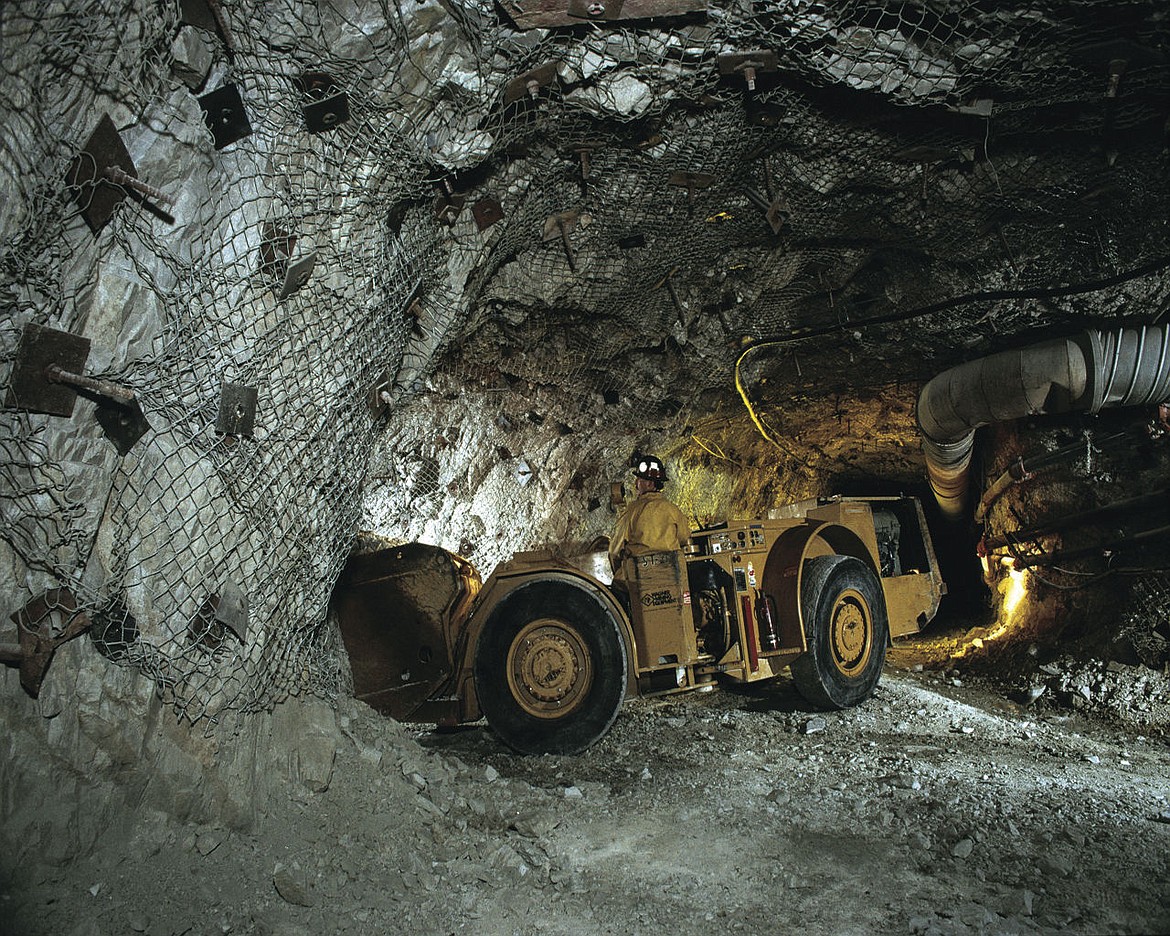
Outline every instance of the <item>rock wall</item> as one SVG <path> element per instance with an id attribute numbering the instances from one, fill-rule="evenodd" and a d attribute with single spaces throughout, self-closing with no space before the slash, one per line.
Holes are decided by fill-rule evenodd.
<path id="1" fill-rule="evenodd" d="M 92 623 L 89 633 L 59 648 L 36 701 L 6 669 L 3 690 L 5 721 L 12 721 L 4 819 L 14 833 L 36 827 L 54 794 L 43 778 L 66 773 L 78 790 L 68 801 L 70 836 L 21 832 L 22 841 L 81 847 L 111 812 L 95 807 L 118 780 L 148 807 L 179 815 L 223 813 L 245 822 L 264 772 L 256 748 L 274 721 L 267 713 L 288 698 L 330 700 L 347 682 L 346 664 L 325 618 L 329 592 L 359 524 L 361 479 L 386 412 L 370 404 L 378 384 L 394 385 L 410 328 L 401 311 L 419 285 L 426 240 L 387 230 L 387 209 L 418 184 L 411 140 L 400 134 L 405 89 L 450 56 L 454 24 L 415 4 L 403 20 L 293 7 L 223 24 L 187 20 L 191 5 L 95 2 L 83 4 L 6 3 L 0 13 L 4 87 L 0 216 L 1 377 L 9 392 L 0 416 L 0 605 L 6 616 L 41 596 L 55 595 L 40 626 L 56 634 L 71 616 L 55 590 L 65 589 Z M 19 379 L 29 360 L 26 338 L 37 325 L 89 343 L 72 369 L 113 383 L 134 395 L 129 410 L 83 391 L 69 416 L 44 414 L 36 390 Z M 298 82 L 310 64 L 348 80 L 352 118 L 329 135 L 309 133 Z M 243 104 L 228 121 L 206 95 L 237 87 Z M 109 420 L 143 420 L 130 440 L 106 429 Z M 147 185 L 143 192 L 99 173 L 112 165 Z M 414 40 L 420 73 L 398 68 Z M 244 411 L 249 391 L 257 400 L 252 425 Z M 295 750 L 292 730 L 272 742 Z M 0 639 L 16 641 L 13 620 Z"/>
<path id="2" fill-rule="evenodd" d="M 128 848 L 153 826 L 173 829 L 173 823 L 241 830 L 251 828 L 264 814 L 270 797 L 319 793 L 331 783 L 335 753 L 342 737 L 333 705 L 322 700 L 295 699 L 248 719 L 234 735 L 217 738 L 175 718 L 149 679 L 129 668 L 111 668 L 87 647 L 75 641 L 62 647 L 35 702 L 22 693 L 15 670 L 1 671 L 0 720 L 5 725 L 4 756 L 0 760 L 0 786 L 3 790 L 0 875 L 7 879 L 23 864 L 62 865 L 88 856 L 106 836 L 126 841 Z"/>

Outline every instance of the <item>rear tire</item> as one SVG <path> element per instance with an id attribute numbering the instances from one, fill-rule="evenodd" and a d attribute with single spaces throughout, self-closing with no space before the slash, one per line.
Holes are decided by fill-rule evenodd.
<path id="1" fill-rule="evenodd" d="M 888 616 L 880 580 L 867 565 L 853 557 L 835 555 L 812 558 L 804 564 L 801 587 L 801 605 L 807 641 L 807 652 L 792 662 L 791 671 L 798 690 L 810 702 L 825 709 L 839 709 L 858 705 L 871 696 L 880 678 L 889 641 Z"/>
<path id="2" fill-rule="evenodd" d="M 524 754 L 575 754 L 589 747 L 610 729 L 625 696 L 627 661 L 625 642 L 617 621 L 598 595 L 566 581 L 536 581 L 522 586 L 504 600 L 486 624 L 478 642 L 474 669 L 477 697 L 490 726 L 507 745 Z"/>

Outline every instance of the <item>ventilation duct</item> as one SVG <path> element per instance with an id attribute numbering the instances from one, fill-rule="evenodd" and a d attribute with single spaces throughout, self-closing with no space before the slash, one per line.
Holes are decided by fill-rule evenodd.
<path id="1" fill-rule="evenodd" d="M 1105 407 L 1147 405 L 1170 400 L 1170 324 L 1108 330 L 1091 330 L 1071 338 L 1048 341 L 961 364 L 934 377 L 923 388 L 918 398 L 917 415 L 930 483 L 944 516 L 959 520 L 964 510 L 975 430 L 983 426 L 1035 414 L 1056 414 L 1077 411 L 1094 413 Z"/>

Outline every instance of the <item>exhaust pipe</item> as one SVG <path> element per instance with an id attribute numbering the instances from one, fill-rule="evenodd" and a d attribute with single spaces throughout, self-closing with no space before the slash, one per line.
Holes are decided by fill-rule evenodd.
<path id="1" fill-rule="evenodd" d="M 982 426 L 1036 414 L 1057 414 L 1078 411 L 1094 413 L 1106 407 L 1147 405 L 1170 400 L 1170 324 L 1104 331 L 1090 330 L 1072 338 L 1047 341 L 1018 350 L 1002 352 L 949 369 L 930 380 L 918 395 L 917 416 L 930 484 L 944 516 L 955 521 L 963 517 L 975 431 Z"/>

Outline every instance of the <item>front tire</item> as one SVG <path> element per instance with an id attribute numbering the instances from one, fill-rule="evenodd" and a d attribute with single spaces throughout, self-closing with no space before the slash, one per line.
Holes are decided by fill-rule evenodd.
<path id="1" fill-rule="evenodd" d="M 809 702 L 826 709 L 839 709 L 858 705 L 870 697 L 879 681 L 889 641 L 888 616 L 880 580 L 868 566 L 854 557 L 834 555 L 813 558 L 804 564 L 801 587 L 801 606 L 807 641 L 807 652 L 791 663 L 791 671 L 798 690 Z"/>
<path id="2" fill-rule="evenodd" d="M 613 724 L 625 695 L 627 660 L 625 642 L 616 619 L 598 595 L 567 581 L 537 581 L 523 585 L 503 601 L 486 624 L 478 642 L 474 669 L 476 690 L 482 712 L 497 735 L 514 750 L 527 754 L 577 754 L 601 738 Z"/>

